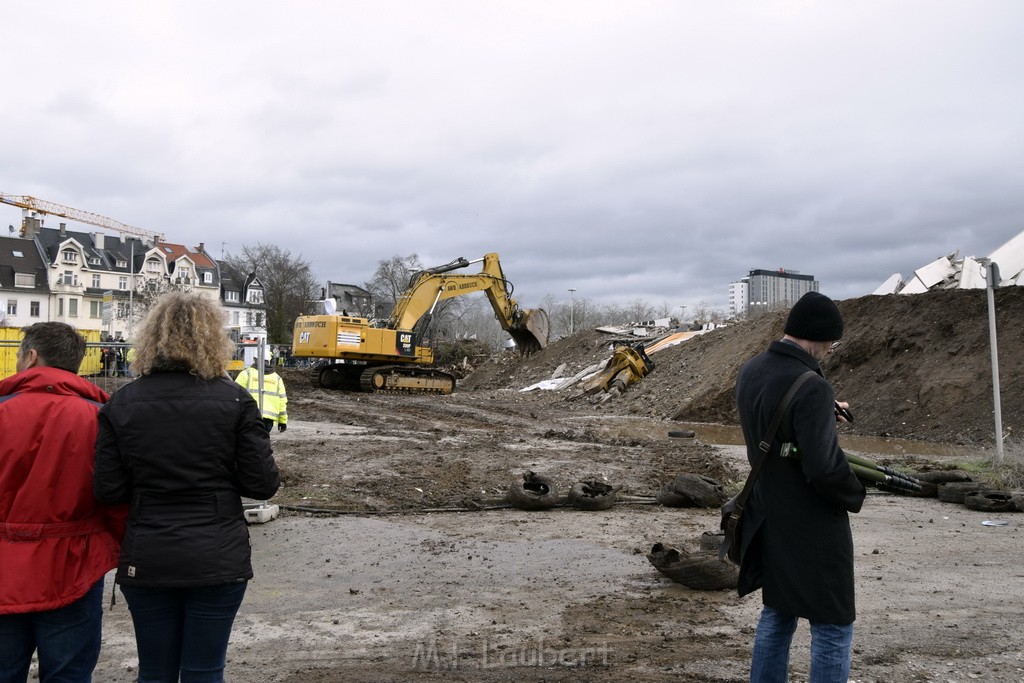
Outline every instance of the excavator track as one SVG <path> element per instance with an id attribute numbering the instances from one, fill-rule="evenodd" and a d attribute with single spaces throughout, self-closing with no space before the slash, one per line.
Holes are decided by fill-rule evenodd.
<path id="1" fill-rule="evenodd" d="M 311 385 L 315 388 L 321 388 L 331 390 L 339 390 L 358 391 L 360 387 L 360 374 L 365 366 L 357 366 L 345 364 L 324 364 L 312 369 L 310 376 Z"/>
<path id="2" fill-rule="evenodd" d="M 401 365 L 389 365 L 385 366 L 376 366 L 365 369 L 360 376 L 360 387 L 362 391 L 373 392 L 427 393 L 432 394 L 451 394 L 455 387 L 456 379 L 453 375 L 434 368 L 413 367 Z"/>

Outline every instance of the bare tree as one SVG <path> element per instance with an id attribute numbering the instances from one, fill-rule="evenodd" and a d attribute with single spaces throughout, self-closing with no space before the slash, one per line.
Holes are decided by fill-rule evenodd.
<path id="1" fill-rule="evenodd" d="M 690 316 L 694 323 L 701 325 L 709 323 L 722 323 L 726 318 L 726 313 L 720 308 L 716 307 L 705 301 L 700 301 L 693 309 Z"/>
<path id="2" fill-rule="evenodd" d="M 550 336 L 552 340 L 562 338 L 585 329 L 591 328 L 607 322 L 602 311 L 598 309 L 590 299 L 583 297 L 571 297 L 567 299 L 558 299 L 553 295 L 549 293 L 541 300 L 541 307 L 547 312 L 550 324 Z"/>
<path id="3" fill-rule="evenodd" d="M 415 253 L 404 257 L 396 255 L 388 259 L 379 261 L 376 269 L 371 279 L 364 284 L 364 288 L 371 294 L 375 307 L 375 317 L 382 318 L 388 318 L 401 296 L 409 287 L 412 274 L 422 271 L 424 267 Z"/>
<path id="4" fill-rule="evenodd" d="M 241 255 L 231 255 L 225 258 L 224 263 L 231 276 L 241 282 L 250 273 L 255 273 L 264 286 L 264 297 L 266 309 L 266 325 L 269 343 L 286 344 L 291 342 L 294 322 L 297 316 L 305 312 L 308 302 L 316 298 L 318 291 L 318 283 L 307 260 L 275 245 L 258 243 L 254 246 L 244 245 Z"/>

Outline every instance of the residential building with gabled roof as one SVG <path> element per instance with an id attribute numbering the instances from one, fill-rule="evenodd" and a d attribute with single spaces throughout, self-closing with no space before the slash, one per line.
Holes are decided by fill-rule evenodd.
<path id="1" fill-rule="evenodd" d="M 0 326 L 13 327 L 21 327 L 49 320 L 50 294 L 47 276 L 47 268 L 35 240 L 13 237 L 0 237 Z"/>
<path id="2" fill-rule="evenodd" d="M 266 339 L 267 335 L 264 285 L 254 271 L 240 278 L 232 273 L 223 263 L 218 262 L 220 274 L 221 304 L 225 310 L 227 319 L 227 328 L 233 340 L 240 341 Z M 245 358 L 248 363 L 252 358 Z"/>
<path id="3" fill-rule="evenodd" d="M 374 312 L 371 293 L 365 289 L 356 285 L 339 283 L 335 283 L 328 281 L 326 291 L 327 298 L 335 298 L 337 310 L 342 311 L 347 315 L 354 315 L 368 318 L 373 317 Z"/>
<path id="4" fill-rule="evenodd" d="M 194 250 L 183 245 L 123 236 L 110 236 L 103 233 L 68 230 L 63 222 L 58 229 L 44 228 L 39 221 L 25 221 L 24 236 L 35 242 L 42 257 L 49 287 L 49 319 L 68 323 L 82 329 L 93 329 L 115 338 L 128 338 L 155 297 L 168 290 L 194 291 L 216 300 L 220 299 L 219 267 L 205 252 L 202 245 Z"/>

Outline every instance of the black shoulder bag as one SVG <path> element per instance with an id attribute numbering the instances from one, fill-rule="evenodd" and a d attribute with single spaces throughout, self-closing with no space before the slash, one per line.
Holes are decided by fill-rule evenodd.
<path id="1" fill-rule="evenodd" d="M 759 453 L 751 468 L 742 491 L 723 505 L 721 527 L 724 532 L 724 538 L 719 553 L 719 559 L 728 559 L 739 566 L 741 560 L 742 516 L 745 506 L 766 456 L 770 452 L 773 440 L 794 396 L 804 382 L 817 373 L 809 369 L 795 380 L 781 400 L 773 416 L 765 435 L 758 445 Z"/>

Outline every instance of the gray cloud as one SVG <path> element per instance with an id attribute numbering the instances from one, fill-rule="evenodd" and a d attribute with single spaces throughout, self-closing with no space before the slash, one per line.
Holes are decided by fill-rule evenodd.
<path id="1" fill-rule="evenodd" d="M 86 2 L 55 15 L 43 6 L 8 7 L 0 58 L 21 81 L 9 82 L 0 109 L 5 142 L 0 191 L 38 196 L 165 233 L 169 240 L 235 250 L 257 241 L 276 243 L 310 258 L 322 280 L 363 282 L 381 259 L 415 253 L 428 265 L 498 251 L 522 301 L 533 305 L 549 294 L 565 298 L 569 287 L 591 300 L 725 304 L 728 284 L 753 268 L 790 268 L 818 276 L 825 292 L 841 298 L 865 295 L 895 271 L 905 274 L 946 252 L 985 255 L 1024 228 L 1020 71 L 1024 7 L 1008 0 L 985 3 L 824 3 L 796 0 L 758 3 L 654 2 L 470 3 L 451 0 L 366 3 Z M 17 209 L 1 208 L 9 223 L 18 222 Z"/>

